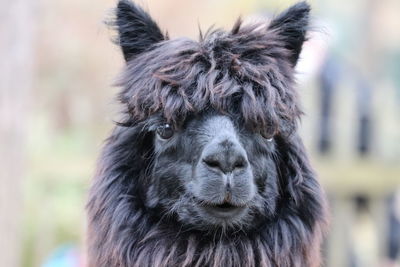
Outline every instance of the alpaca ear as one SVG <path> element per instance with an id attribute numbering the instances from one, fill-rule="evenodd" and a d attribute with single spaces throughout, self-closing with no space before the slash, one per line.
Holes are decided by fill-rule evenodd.
<path id="1" fill-rule="evenodd" d="M 157 43 L 165 39 L 158 26 L 146 12 L 129 0 L 119 0 L 116 11 L 116 21 L 115 23 L 119 34 L 118 42 L 122 49 L 125 60 L 128 61 L 137 55 L 147 50 Z"/>
<path id="2" fill-rule="evenodd" d="M 293 67 L 295 66 L 299 58 L 303 43 L 306 39 L 306 33 L 308 28 L 309 22 L 310 5 L 305 2 L 301 2 L 294 5 L 274 18 L 268 26 L 268 30 L 273 31 L 277 33 L 280 40 L 284 42 L 285 48 L 289 50 L 290 54 L 289 58 L 290 62 Z"/>

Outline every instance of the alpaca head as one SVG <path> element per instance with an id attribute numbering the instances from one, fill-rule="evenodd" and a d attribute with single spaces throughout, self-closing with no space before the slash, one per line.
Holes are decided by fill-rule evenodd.
<path id="1" fill-rule="evenodd" d="M 123 89 L 119 96 L 126 110 L 119 132 L 127 131 L 123 140 L 131 138 L 131 143 L 140 143 L 135 149 L 135 164 L 141 168 L 140 180 L 137 186 L 147 209 L 159 211 L 158 216 L 175 217 L 180 223 L 197 229 L 236 228 L 246 229 L 257 225 L 257 221 L 272 219 L 277 213 L 281 201 L 293 201 L 297 196 L 290 191 L 290 182 L 283 175 L 290 175 L 281 170 L 283 162 L 278 157 L 285 158 L 288 140 L 295 138 L 296 124 L 301 113 L 293 86 L 293 69 L 299 57 L 308 24 L 309 6 L 305 3 L 299 3 L 267 24 L 243 25 L 239 20 L 230 32 L 219 30 L 209 31 L 197 41 L 182 38 L 169 40 L 147 13 L 129 1 L 121 0 L 118 5 L 115 24 L 119 34 L 118 43 L 128 64 L 118 83 Z"/>
<path id="2" fill-rule="evenodd" d="M 210 30 L 197 41 L 182 38 L 170 40 L 159 28 L 149 15 L 128 0 L 120 0 L 116 12 L 115 26 L 118 32 L 118 42 L 127 63 L 118 83 L 122 89 L 119 96 L 123 109 L 122 117 L 105 144 L 91 190 L 88 205 L 88 218 L 89 266 L 311 266 L 320 266 L 319 249 L 325 222 L 324 195 L 311 168 L 297 131 L 297 123 L 301 114 L 294 85 L 294 71 L 308 27 L 309 6 L 304 2 L 297 4 L 267 23 L 245 25 L 238 21 L 231 31 Z"/>

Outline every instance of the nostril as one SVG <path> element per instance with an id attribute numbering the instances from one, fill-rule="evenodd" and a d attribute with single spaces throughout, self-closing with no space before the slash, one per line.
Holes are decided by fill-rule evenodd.
<path id="1" fill-rule="evenodd" d="M 242 169 L 246 167 L 246 162 L 242 160 L 238 160 L 240 161 L 236 161 L 234 164 L 234 169 Z"/>
<path id="2" fill-rule="evenodd" d="M 212 169 L 216 169 L 220 170 L 224 173 L 229 172 L 236 170 L 245 169 L 247 166 L 247 161 L 243 158 L 236 159 L 236 160 L 230 163 L 227 160 L 226 162 L 217 160 L 212 158 L 206 158 L 202 160 L 205 165 Z"/>
<path id="3" fill-rule="evenodd" d="M 216 168 L 220 169 L 221 167 L 220 163 L 216 160 L 212 159 L 203 159 L 203 161 L 205 164 L 211 168 Z"/>

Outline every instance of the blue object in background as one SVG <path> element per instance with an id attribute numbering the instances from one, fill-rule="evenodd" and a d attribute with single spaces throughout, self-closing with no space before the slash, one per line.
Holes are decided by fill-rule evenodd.
<path id="1" fill-rule="evenodd" d="M 73 245 L 63 245 L 55 250 L 45 262 L 42 266 L 43 267 L 78 267 L 80 266 L 79 251 L 77 247 Z"/>

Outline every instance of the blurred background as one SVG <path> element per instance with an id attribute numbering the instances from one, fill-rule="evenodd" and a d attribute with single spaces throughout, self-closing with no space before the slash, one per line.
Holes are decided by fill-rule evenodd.
<path id="1" fill-rule="evenodd" d="M 118 108 L 114 98 L 119 89 L 110 86 L 124 64 L 119 48 L 110 42 L 114 34 L 103 23 L 115 5 L 115 0 L 82 1 L 74 0 L 2 0 L 0 12 L 0 266 L 11 267 L 23 266 L 66 267 L 84 266 L 85 236 L 85 200 L 98 153 L 113 124 Z M 304 140 L 330 200 L 331 212 L 331 230 L 324 247 L 325 266 L 343 267 L 376 266 L 399 266 L 400 251 L 400 0 L 308 0 L 313 8 L 313 30 L 304 48 L 301 62 L 297 65 L 299 88 L 306 114 L 302 121 L 301 130 Z M 204 31 L 213 24 L 229 29 L 239 15 L 250 19 L 266 19 L 296 2 L 287 0 L 202 0 L 171 0 L 167 1 L 141 0 L 140 3 L 172 37 L 186 36 L 197 38 L 199 24 Z"/>

